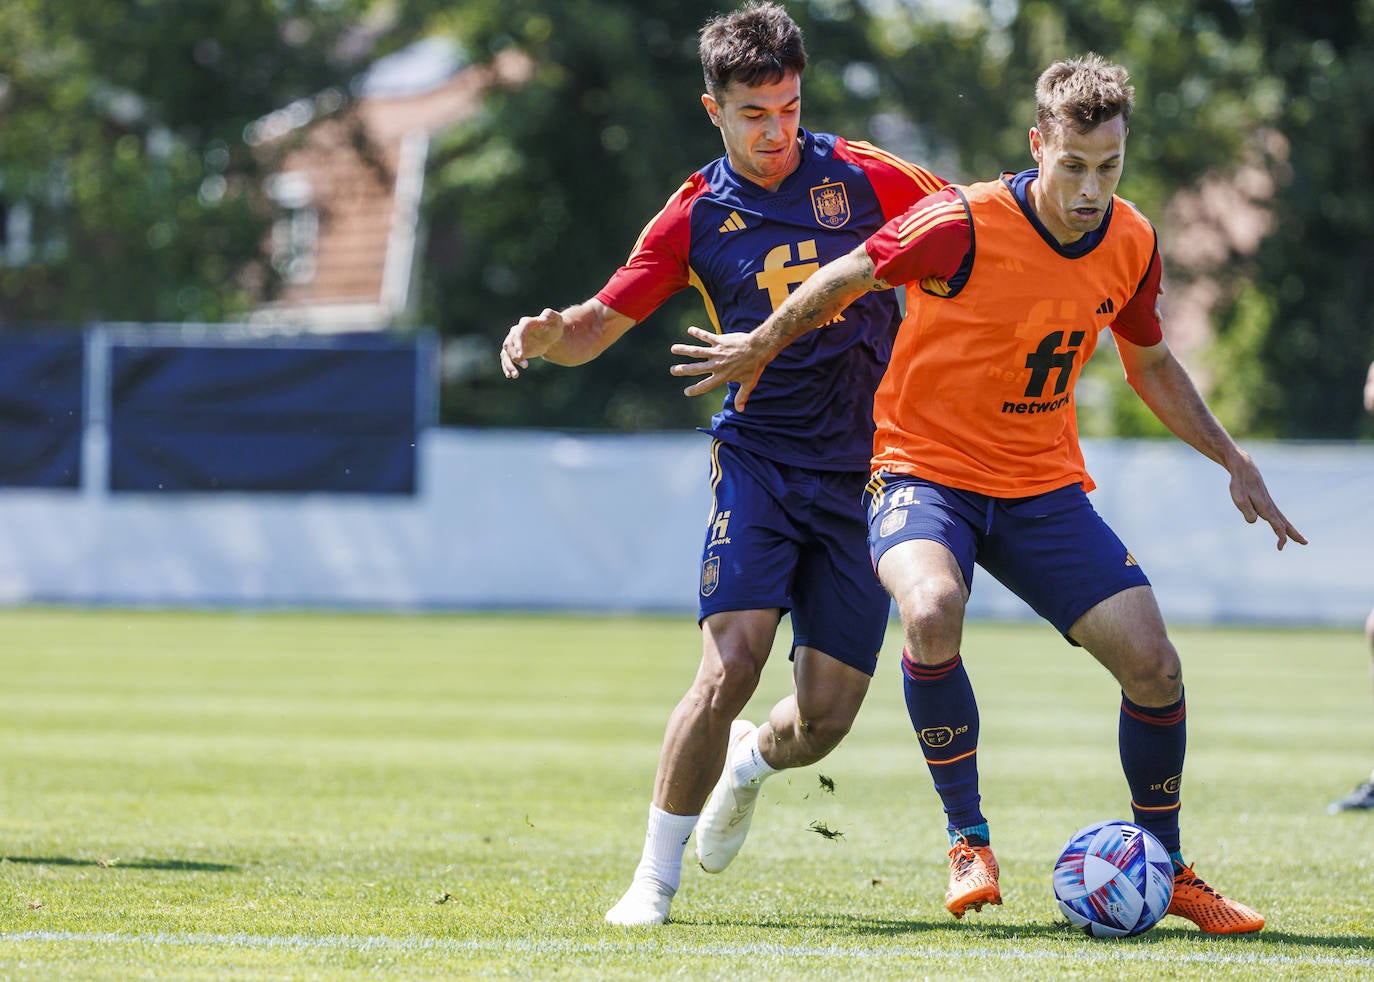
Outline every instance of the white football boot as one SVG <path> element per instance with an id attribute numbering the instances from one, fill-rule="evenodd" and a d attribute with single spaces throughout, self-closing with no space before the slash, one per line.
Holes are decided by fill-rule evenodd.
<path id="1" fill-rule="evenodd" d="M 719 873 L 729 865 L 741 849 L 748 832 L 762 779 L 756 779 L 743 787 L 735 783 L 732 761 L 737 748 L 741 748 L 742 740 L 757 740 L 757 726 L 746 721 L 737 719 L 732 724 L 724 769 L 703 810 L 696 828 L 696 854 L 701 867 L 708 873 Z"/>

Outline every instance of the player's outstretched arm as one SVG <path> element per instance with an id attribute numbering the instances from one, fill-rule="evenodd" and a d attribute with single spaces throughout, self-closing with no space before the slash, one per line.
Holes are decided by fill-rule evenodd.
<path id="1" fill-rule="evenodd" d="M 1185 370 L 1163 340 L 1151 347 L 1140 347 L 1118 337 L 1117 346 L 1129 382 L 1153 413 L 1178 437 L 1224 467 L 1230 475 L 1230 492 L 1233 502 L 1249 524 L 1263 518 L 1275 533 L 1280 551 L 1289 540 L 1306 545 L 1307 541 L 1273 502 L 1260 472 L 1248 453 L 1241 449 L 1212 413 Z"/>
<path id="2" fill-rule="evenodd" d="M 671 366 L 670 373 L 679 376 L 708 376 L 684 389 L 686 396 L 700 395 L 732 381 L 741 385 L 734 399 L 735 408 L 742 411 L 764 368 L 779 351 L 798 337 L 827 323 L 866 291 L 890 288 L 874 278 L 874 263 L 861 245 L 850 253 L 823 266 L 807 279 L 758 327 L 747 333 L 736 332 L 718 336 L 694 327 L 688 330 L 702 345 L 680 343 L 670 346 L 672 354 L 697 359 Z"/>
<path id="3" fill-rule="evenodd" d="M 561 311 L 545 308 L 539 315 L 522 317 L 509 331 L 501 347 L 500 358 L 504 375 L 511 379 L 518 378 L 521 369 L 528 368 L 530 358 L 540 357 L 559 365 L 570 366 L 582 364 L 595 358 L 633 326 L 637 322 L 594 298 Z"/>

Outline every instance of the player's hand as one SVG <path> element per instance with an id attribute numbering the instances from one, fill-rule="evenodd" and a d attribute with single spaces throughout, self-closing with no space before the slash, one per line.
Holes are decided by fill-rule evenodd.
<path id="1" fill-rule="evenodd" d="M 730 382 L 740 383 L 733 402 L 737 411 L 742 411 L 769 358 L 754 347 L 751 343 L 751 335 L 746 333 L 716 334 L 691 326 L 687 333 L 704 344 L 698 345 L 679 343 L 670 346 L 671 354 L 698 359 L 669 367 L 671 374 L 679 376 L 707 375 L 706 379 L 693 383 L 684 389 L 684 394 L 691 396 L 703 394 Z"/>
<path id="2" fill-rule="evenodd" d="M 1231 470 L 1230 490 L 1233 501 L 1247 522 L 1253 524 L 1259 519 L 1265 520 L 1272 528 L 1277 538 L 1277 548 L 1281 551 L 1288 540 L 1304 545 L 1308 544 L 1306 539 L 1283 514 L 1273 501 L 1258 469 L 1247 453 L 1241 451 L 1239 460 Z"/>
<path id="3" fill-rule="evenodd" d="M 521 370 L 529 367 L 529 359 L 541 356 L 563 337 L 566 325 L 561 313 L 546 307 L 538 316 L 521 318 L 517 324 L 511 327 L 501 347 L 500 356 L 503 373 L 509 380 L 518 378 Z"/>

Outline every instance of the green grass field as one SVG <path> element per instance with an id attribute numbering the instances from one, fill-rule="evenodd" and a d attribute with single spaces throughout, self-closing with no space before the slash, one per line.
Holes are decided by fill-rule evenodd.
<path id="1" fill-rule="evenodd" d="M 749 844 L 727 873 L 710 877 L 689 860 L 670 926 L 639 932 L 605 926 L 601 916 L 623 889 L 637 860 L 663 722 L 695 670 L 700 639 L 690 617 L 425 616 L 32 610 L 1 610 L 0 790 L 0 977 L 45 979 L 869 979 L 1073 978 L 1342 979 L 1374 976 L 1374 815 L 1325 815 L 1325 804 L 1357 783 L 1374 763 L 1374 724 L 1364 640 L 1357 630 L 1174 630 L 1188 682 L 1190 750 L 1184 797 L 1184 847 L 1208 881 L 1266 913 L 1270 925 L 1258 936 L 1210 939 L 1175 917 L 1138 939 L 1096 942 L 1069 930 L 1052 906 L 1048 871 L 1061 844 L 1078 826 L 1129 811 L 1115 751 L 1117 691 L 1103 670 L 1041 625 L 969 625 L 963 651 L 981 698 L 983 795 L 1001 865 L 1005 904 L 956 922 L 943 911 L 944 822 L 904 714 L 893 635 L 865 710 L 846 743 L 818 766 L 780 775 L 766 785 Z M 756 718 L 790 686 L 781 647 L 751 708 Z M 831 840 L 809 830 L 814 821 L 844 834 Z"/>

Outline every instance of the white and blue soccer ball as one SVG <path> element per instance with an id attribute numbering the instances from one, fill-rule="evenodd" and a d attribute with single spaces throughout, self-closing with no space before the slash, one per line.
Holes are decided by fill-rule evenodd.
<path id="1" fill-rule="evenodd" d="M 1073 925 L 1092 937 L 1128 937 L 1144 933 L 1166 914 L 1173 891 L 1173 869 L 1170 855 L 1157 838 L 1137 825 L 1111 819 L 1088 825 L 1071 836 L 1057 860 L 1053 871 L 1053 891 L 1060 910 Z"/>

